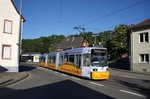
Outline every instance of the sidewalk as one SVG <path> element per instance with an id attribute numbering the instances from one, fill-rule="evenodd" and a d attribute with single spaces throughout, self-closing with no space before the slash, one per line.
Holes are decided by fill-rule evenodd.
<path id="1" fill-rule="evenodd" d="M 109 68 L 109 70 L 114 70 L 122 72 L 135 73 L 136 74 L 149 75 L 150 77 L 150 73 L 148 72 L 141 72 L 128 70 L 121 69 L 113 68 Z"/>
<path id="2" fill-rule="evenodd" d="M 4 87 L 17 82 L 22 80 L 29 76 L 29 73 L 27 72 L 11 73 L 5 72 L 4 73 L 0 73 L 0 88 Z"/>
<path id="3" fill-rule="evenodd" d="M 150 74 L 148 73 L 134 72 L 135 71 L 123 70 L 119 69 L 109 68 L 110 74 L 111 75 L 120 76 L 128 78 L 132 78 L 141 79 L 145 81 L 147 80 L 148 81 L 149 80 L 150 82 Z"/>

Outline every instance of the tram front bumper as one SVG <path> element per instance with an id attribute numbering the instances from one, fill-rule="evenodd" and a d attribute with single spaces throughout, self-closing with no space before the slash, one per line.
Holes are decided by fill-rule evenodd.
<path id="1" fill-rule="evenodd" d="M 105 71 L 107 72 L 91 72 L 91 79 L 98 80 L 104 79 L 108 79 L 109 77 L 109 71 Z"/>

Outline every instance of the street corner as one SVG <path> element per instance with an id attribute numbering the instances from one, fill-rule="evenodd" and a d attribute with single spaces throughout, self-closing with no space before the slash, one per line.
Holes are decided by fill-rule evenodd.
<path id="1" fill-rule="evenodd" d="M 3 72 L 5 73 L 0 73 L 0 88 L 5 87 L 12 84 L 16 83 L 28 77 L 29 75 L 29 73 L 27 72 L 23 72 L 15 73 Z"/>

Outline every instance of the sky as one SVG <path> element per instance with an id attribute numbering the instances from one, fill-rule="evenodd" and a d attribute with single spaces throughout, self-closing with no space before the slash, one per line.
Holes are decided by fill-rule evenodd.
<path id="1" fill-rule="evenodd" d="M 45 37 L 53 35 L 63 35 L 67 36 L 81 33 L 77 30 L 73 28 L 75 27 L 80 27 L 85 28 L 85 32 L 91 32 L 98 33 L 103 31 L 112 30 L 117 26 L 120 24 L 125 24 L 129 25 L 132 24 L 136 24 L 146 19 L 150 18 L 150 0 L 22 0 L 22 14 L 26 21 L 23 26 L 22 38 L 25 39 L 33 39 L 38 38 L 43 36 Z M 13 0 L 17 8 L 20 9 L 20 0 Z"/>

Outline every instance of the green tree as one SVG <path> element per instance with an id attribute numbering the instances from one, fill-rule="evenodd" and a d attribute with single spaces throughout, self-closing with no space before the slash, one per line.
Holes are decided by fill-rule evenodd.
<path id="1" fill-rule="evenodd" d="M 127 35 L 128 27 L 129 26 L 122 24 L 117 27 L 115 27 L 114 31 L 112 33 L 112 38 L 111 42 L 112 46 L 111 45 L 112 49 L 111 52 L 111 56 L 116 59 L 119 58 L 122 53 L 124 53 L 128 50 L 127 45 L 127 37 L 128 33 Z"/>
<path id="2" fill-rule="evenodd" d="M 98 33 L 97 40 L 100 44 L 101 42 L 101 46 L 102 44 L 104 48 L 105 47 L 109 50 L 107 51 L 111 51 L 111 43 L 112 35 L 112 31 L 106 31 Z"/>
<path id="3" fill-rule="evenodd" d="M 40 52 L 41 54 L 51 52 L 49 51 L 54 51 L 57 44 L 65 38 L 65 36 L 63 35 L 53 35 L 46 37 L 42 37 L 35 39 L 23 39 L 22 41 L 22 45 L 23 53 L 30 52 Z"/>

